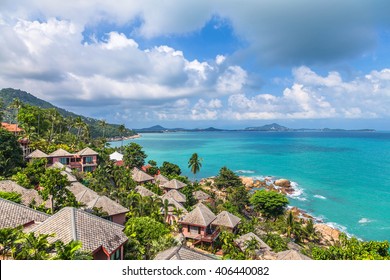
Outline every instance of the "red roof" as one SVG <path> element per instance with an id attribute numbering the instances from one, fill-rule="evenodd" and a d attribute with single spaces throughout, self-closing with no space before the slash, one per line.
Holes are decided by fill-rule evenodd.
<path id="1" fill-rule="evenodd" d="M 24 130 L 16 125 L 18 124 L 11 124 L 2 122 L 1 125 L 3 128 L 10 132 L 21 132 Z"/>

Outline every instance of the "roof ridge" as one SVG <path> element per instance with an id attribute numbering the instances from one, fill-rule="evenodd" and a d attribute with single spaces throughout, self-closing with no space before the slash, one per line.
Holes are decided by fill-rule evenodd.
<path id="1" fill-rule="evenodd" d="M 4 201 L 15 205 L 20 207 L 25 208 L 32 211 L 37 213 L 40 214 L 46 215 L 46 216 L 50 217 L 52 216 L 44 212 L 42 212 L 40 211 L 27 206 L 26 205 L 17 203 L 10 200 L 5 199 L 1 198 L 0 197 L 0 201 Z"/>
<path id="2" fill-rule="evenodd" d="M 72 236 L 72 240 L 78 241 L 77 236 L 76 217 L 76 213 L 75 208 L 72 207 L 71 210 L 71 224 Z"/>

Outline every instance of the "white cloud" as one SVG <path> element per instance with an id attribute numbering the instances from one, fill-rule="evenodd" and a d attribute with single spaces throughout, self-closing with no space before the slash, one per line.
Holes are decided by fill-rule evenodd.
<path id="1" fill-rule="evenodd" d="M 217 55 L 215 61 L 217 62 L 215 63 L 219 65 L 222 64 L 226 59 L 226 57 L 222 55 Z"/>
<path id="2" fill-rule="evenodd" d="M 102 43 L 102 48 L 110 50 L 121 49 L 128 47 L 131 47 L 138 48 L 138 44 L 132 39 L 126 37 L 123 33 L 111 32 L 108 35 L 109 37 L 107 41 Z"/>
<path id="3" fill-rule="evenodd" d="M 239 66 L 229 66 L 223 74 L 219 77 L 217 82 L 216 89 L 219 92 L 223 94 L 234 93 L 241 91 L 247 79 L 247 75 L 246 71 Z"/>

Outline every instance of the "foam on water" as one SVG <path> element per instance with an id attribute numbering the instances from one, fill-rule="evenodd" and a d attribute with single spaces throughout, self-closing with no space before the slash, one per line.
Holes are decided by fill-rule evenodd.
<path id="1" fill-rule="evenodd" d="M 290 194 L 287 194 L 287 196 L 293 199 L 296 199 L 302 201 L 306 201 L 307 199 L 308 198 L 304 197 L 304 190 L 302 188 L 298 187 L 299 185 L 299 184 L 295 182 L 291 182 L 291 186 L 294 190 L 294 192 Z"/>
<path id="2" fill-rule="evenodd" d="M 325 200 L 327 198 L 321 195 L 314 195 L 315 198 L 317 198 Z"/>
<path id="3" fill-rule="evenodd" d="M 252 170 L 236 170 L 235 173 L 240 174 L 253 174 L 256 172 Z"/>
<path id="4" fill-rule="evenodd" d="M 367 218 L 362 218 L 357 222 L 360 224 L 364 224 L 372 222 L 373 221 Z"/>

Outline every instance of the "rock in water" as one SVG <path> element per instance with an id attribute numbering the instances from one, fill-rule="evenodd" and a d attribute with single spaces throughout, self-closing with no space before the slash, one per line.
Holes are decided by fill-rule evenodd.
<path id="1" fill-rule="evenodd" d="M 279 180 L 275 180 L 274 184 L 277 186 L 285 188 L 290 188 L 291 186 L 291 182 L 289 180 L 285 179 L 277 179 Z"/>

